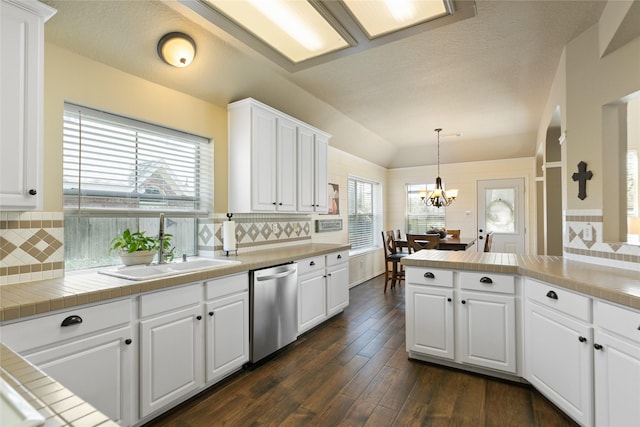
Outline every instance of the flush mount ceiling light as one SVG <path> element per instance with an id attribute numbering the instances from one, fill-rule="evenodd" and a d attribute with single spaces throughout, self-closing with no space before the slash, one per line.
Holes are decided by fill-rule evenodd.
<path id="1" fill-rule="evenodd" d="M 179 0 L 186 6 L 242 43 L 289 71 L 294 72 L 421 33 L 428 30 L 476 16 L 475 0 L 275 0 Z"/>
<path id="2" fill-rule="evenodd" d="M 172 32 L 163 36 L 159 41 L 157 47 L 158 54 L 163 61 L 170 65 L 177 67 L 186 67 L 193 61 L 196 51 L 196 46 L 194 40 L 186 34 L 179 32 Z"/>
<path id="3" fill-rule="evenodd" d="M 437 151 L 437 161 L 438 175 L 436 179 L 436 187 L 427 195 L 427 191 L 421 192 L 420 197 L 427 206 L 434 206 L 438 208 L 442 206 L 450 206 L 458 194 L 458 189 L 452 189 L 447 191 L 443 188 L 440 173 L 440 136 L 441 128 L 434 129 L 436 130 L 438 136 Z"/>

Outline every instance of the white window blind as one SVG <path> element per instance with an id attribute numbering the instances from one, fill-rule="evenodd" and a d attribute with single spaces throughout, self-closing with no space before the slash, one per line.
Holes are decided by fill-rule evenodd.
<path id="1" fill-rule="evenodd" d="M 626 166 L 627 180 L 627 215 L 630 216 L 637 217 L 639 212 L 638 201 L 638 151 L 630 149 L 627 152 Z"/>
<path id="2" fill-rule="evenodd" d="M 420 196 L 420 191 L 427 191 L 427 194 L 435 188 L 435 184 L 407 184 L 406 233 L 425 234 L 430 227 L 437 228 L 445 227 L 445 208 L 439 208 L 426 205 Z"/>
<path id="3" fill-rule="evenodd" d="M 362 179 L 351 177 L 348 180 L 348 227 L 349 241 L 352 250 L 371 248 L 376 248 L 378 239 L 375 238 L 380 234 L 382 220 L 382 203 L 381 188 L 380 184 Z"/>
<path id="4" fill-rule="evenodd" d="M 64 175 L 63 180 L 65 212 L 79 214 L 97 212 L 101 214 L 148 216 L 155 216 L 161 211 L 175 216 L 205 216 L 212 211 L 213 187 L 212 145 L 206 138 L 82 106 L 66 103 L 64 114 Z"/>

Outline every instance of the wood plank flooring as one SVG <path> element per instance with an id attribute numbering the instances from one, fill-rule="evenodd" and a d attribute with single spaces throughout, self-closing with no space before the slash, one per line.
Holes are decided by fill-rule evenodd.
<path id="1" fill-rule="evenodd" d="M 263 364 L 236 374 L 164 415 L 150 422 L 146 426 L 204 427 L 220 425 L 241 426 L 261 425 L 286 426 L 576 426 L 573 422 L 531 387 L 481 376 L 408 359 L 405 347 L 404 286 L 383 292 L 384 276 L 379 276 L 350 290 L 350 305 L 344 312 L 307 334 Z"/>

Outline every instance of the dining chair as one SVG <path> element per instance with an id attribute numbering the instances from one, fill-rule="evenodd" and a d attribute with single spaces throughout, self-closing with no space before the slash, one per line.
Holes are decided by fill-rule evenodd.
<path id="1" fill-rule="evenodd" d="M 397 232 L 396 237 L 398 240 L 402 240 L 402 236 L 401 231 L 400 229 L 397 229 Z"/>
<path id="2" fill-rule="evenodd" d="M 403 251 L 404 245 L 399 245 L 397 244 L 397 240 L 402 240 L 401 237 L 396 237 L 396 235 L 393 230 L 389 230 L 385 233 L 387 233 L 387 237 L 391 239 L 394 251 L 394 253 L 397 253 L 407 255 L 409 254 L 408 249 L 407 251 Z M 397 236 L 400 236 L 400 230 L 397 231 Z"/>
<path id="3" fill-rule="evenodd" d="M 447 229 L 447 233 L 451 235 L 454 238 L 459 238 L 460 236 L 460 229 Z"/>
<path id="4" fill-rule="evenodd" d="M 491 232 L 486 233 L 485 238 L 484 252 L 491 252 L 491 248 L 493 236 L 493 231 L 489 231 Z"/>
<path id="5" fill-rule="evenodd" d="M 439 235 L 435 234 L 407 234 L 407 244 L 409 249 L 409 253 L 414 253 L 419 251 L 423 249 L 437 249 L 439 244 L 440 239 Z"/>
<path id="6" fill-rule="evenodd" d="M 385 279 L 384 292 L 386 293 L 388 282 L 391 281 L 391 288 L 394 288 L 396 284 L 400 285 L 400 281 L 404 279 L 404 270 L 399 262 L 408 253 L 400 253 L 396 252 L 394 244 L 393 232 L 392 230 L 387 232 L 382 231 L 382 235 L 385 261 Z"/>

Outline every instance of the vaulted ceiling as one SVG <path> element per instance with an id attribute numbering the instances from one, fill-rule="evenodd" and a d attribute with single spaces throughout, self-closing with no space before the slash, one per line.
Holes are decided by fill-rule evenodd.
<path id="1" fill-rule="evenodd" d="M 385 167 L 391 168 L 435 164 L 436 128 L 443 128 L 441 142 L 441 163 L 535 156 L 537 130 L 563 48 L 571 40 L 597 22 L 606 2 L 553 0 L 477 1 L 475 16 L 425 31 L 416 31 L 402 38 L 293 72 L 283 68 L 197 13 L 197 0 L 159 1 L 44 0 L 59 11 L 46 25 L 46 41 L 132 74 L 208 101 L 222 107 L 235 100 L 252 97 L 333 134 L 330 145 Z M 173 68 L 162 62 L 156 54 L 157 41 L 170 31 L 183 31 L 195 39 L 198 49 L 194 62 L 187 68 Z"/>

